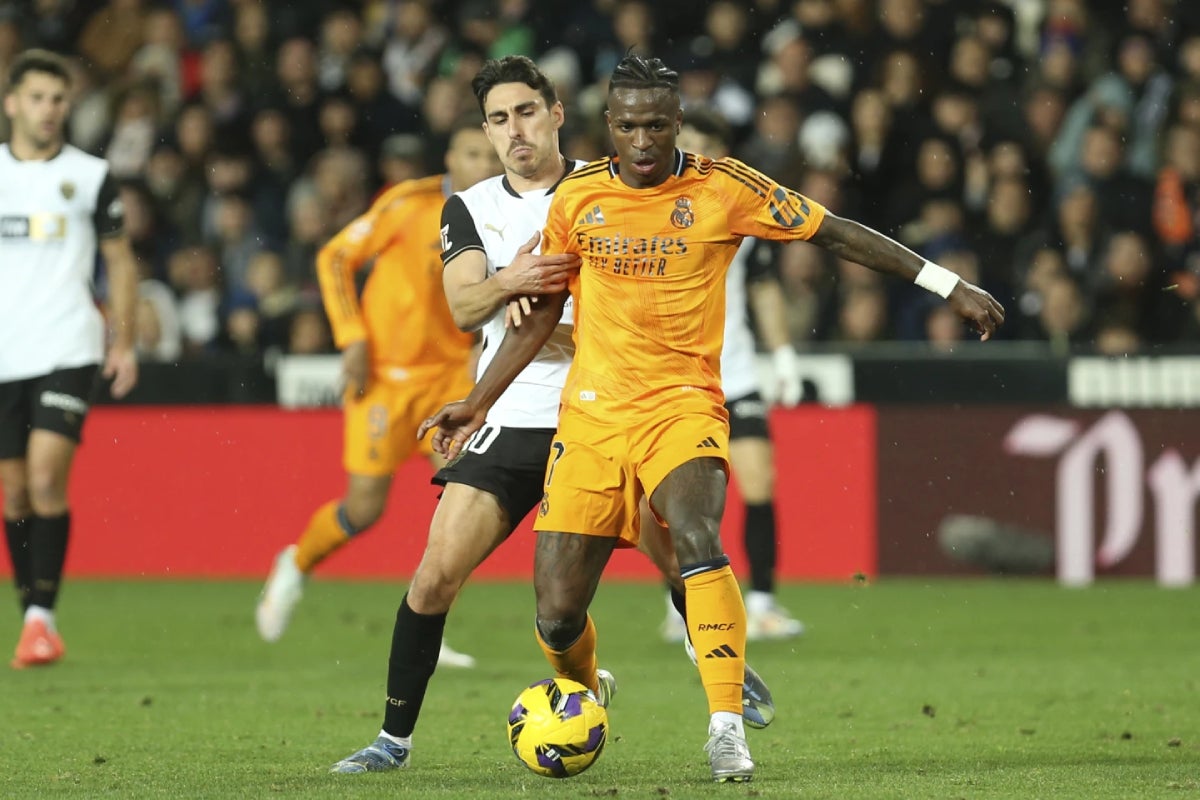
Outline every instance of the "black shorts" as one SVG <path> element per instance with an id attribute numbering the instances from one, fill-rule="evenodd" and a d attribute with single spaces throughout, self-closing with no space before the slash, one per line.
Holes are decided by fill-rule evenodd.
<path id="1" fill-rule="evenodd" d="M 456 483 L 473 487 L 493 494 L 507 513 L 511 525 L 514 529 L 531 510 L 540 504 L 544 491 L 544 476 L 555 429 L 506 428 L 489 423 L 472 435 L 456 458 L 436 473 L 431 482 L 437 485 Z"/>
<path id="2" fill-rule="evenodd" d="M 727 399 L 725 406 L 729 413 L 730 421 L 730 439 L 753 438 L 769 439 L 769 433 L 767 417 L 768 407 L 758 392 L 754 392 L 735 399 Z"/>
<path id="3" fill-rule="evenodd" d="M 62 435 L 78 443 L 81 439 L 82 426 L 98 386 L 98 364 L 80 367 L 61 369 L 42 376 L 0 383 L 0 459 L 19 458 L 25 456 L 31 431 L 35 429 L 51 431 Z"/>

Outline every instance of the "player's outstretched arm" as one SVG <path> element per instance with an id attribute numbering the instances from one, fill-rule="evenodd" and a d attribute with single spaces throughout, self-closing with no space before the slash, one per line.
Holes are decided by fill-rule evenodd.
<path id="1" fill-rule="evenodd" d="M 420 425 L 417 436 L 422 439 L 429 430 L 436 428 L 432 443 L 434 450 L 447 458 L 454 458 L 470 436 L 484 424 L 489 409 L 523 369 L 530 363 L 553 333 L 561 317 L 568 293 L 564 291 L 539 303 L 534 307 L 522 326 L 509 328 L 494 357 L 466 399 L 448 404 Z"/>
<path id="2" fill-rule="evenodd" d="M 827 213 L 810 241 L 831 251 L 841 257 L 861 264 L 873 270 L 893 275 L 917 284 L 945 298 L 959 315 L 973 325 L 984 341 L 989 340 L 1005 319 L 1004 309 L 988 292 L 962 279 L 952 272 L 925 260 L 898 242 L 859 223 Z"/>
<path id="3" fill-rule="evenodd" d="M 108 271 L 109 281 L 109 310 L 113 339 L 106 356 L 102 375 L 112 379 L 111 394 L 116 398 L 121 398 L 135 387 L 138 376 L 138 365 L 135 347 L 135 311 L 138 294 L 138 271 L 136 261 L 128 237 L 124 233 L 101 240 L 99 247 Z"/>

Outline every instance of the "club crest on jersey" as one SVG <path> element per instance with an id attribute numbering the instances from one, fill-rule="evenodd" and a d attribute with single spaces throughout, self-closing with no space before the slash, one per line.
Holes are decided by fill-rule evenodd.
<path id="1" fill-rule="evenodd" d="M 694 222 L 694 214 L 691 207 L 691 199 L 686 197 L 682 197 L 675 200 L 675 208 L 672 213 L 670 219 L 672 225 L 678 228 L 685 229 L 691 227 Z"/>
<path id="2" fill-rule="evenodd" d="M 60 186 L 60 191 L 65 200 L 71 200 L 75 194 L 76 188 L 74 183 L 70 181 L 64 181 Z"/>
<path id="3" fill-rule="evenodd" d="M 539 506 L 539 516 L 544 517 L 549 513 L 550 508 L 548 492 L 544 492 L 543 497 Z"/>

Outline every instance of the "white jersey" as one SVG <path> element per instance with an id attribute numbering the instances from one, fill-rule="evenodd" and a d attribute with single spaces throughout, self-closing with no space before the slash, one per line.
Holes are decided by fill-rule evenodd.
<path id="1" fill-rule="evenodd" d="M 488 179 L 452 196 L 446 203 L 442 216 L 443 260 L 444 264 L 466 250 L 481 250 L 486 256 L 488 278 L 511 263 L 520 247 L 544 227 L 556 186 L 518 194 L 503 175 Z M 505 427 L 556 429 L 561 394 L 574 353 L 572 337 L 573 305 L 569 297 L 562 318 L 551 337 L 534 359 L 514 380 L 489 411 L 487 422 Z M 505 333 L 503 308 L 482 327 L 483 347 L 478 365 L 477 378 L 482 375 L 495 356 Z M 586 162 L 574 161 L 570 170 L 577 169 Z"/>
<path id="2" fill-rule="evenodd" d="M 14 157 L 7 144 L 0 146 L 0 382 L 36 377 L 61 369 L 100 363 L 104 353 L 104 325 L 91 291 L 98 238 L 118 234 L 123 231 L 123 211 L 106 162 L 66 144 L 55 157 L 44 161 L 22 161 Z"/>
<path id="3" fill-rule="evenodd" d="M 760 390 L 756 359 L 755 339 L 750 327 L 747 309 L 747 285 L 768 273 L 774 255 L 766 244 L 748 236 L 743 241 L 729 267 L 726 282 L 726 309 L 724 339 L 720 365 L 723 392 L 730 403 Z"/>

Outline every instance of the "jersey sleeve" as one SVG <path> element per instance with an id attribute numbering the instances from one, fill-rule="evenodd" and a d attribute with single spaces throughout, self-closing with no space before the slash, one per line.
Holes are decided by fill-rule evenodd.
<path id="1" fill-rule="evenodd" d="M 337 346 L 343 348 L 352 342 L 364 340 L 367 334 L 355 283 L 355 275 L 368 261 L 393 244 L 403 235 L 403 225 L 397 218 L 405 200 L 386 193 L 365 213 L 350 223 L 331 239 L 318 253 L 316 266 L 322 297 Z"/>
<path id="2" fill-rule="evenodd" d="M 727 211 L 731 232 L 745 236 L 751 236 L 778 241 L 807 240 L 815 234 L 826 214 L 825 208 L 817 202 L 781 185 L 769 177 L 734 158 L 723 158 L 714 162 L 713 168 Z"/>
<path id="3" fill-rule="evenodd" d="M 540 246 L 540 253 L 553 254 L 572 252 L 578 252 L 577 248 L 572 248 L 573 241 L 569 238 L 570 227 L 566 213 L 564 195 L 560 190 L 551 202 Z"/>
<path id="4" fill-rule="evenodd" d="M 98 239 L 105 239 L 119 236 L 124 233 L 124 210 L 117 183 L 113 178 L 111 174 L 106 172 L 98 192 L 96 204 L 93 214 L 93 224 Z"/>
<path id="5" fill-rule="evenodd" d="M 459 195 L 455 194 L 450 197 L 443 206 L 441 218 L 441 255 L 443 266 L 464 252 L 470 250 L 485 251 L 484 245 L 476 227 L 473 217 L 466 205 Z"/>

